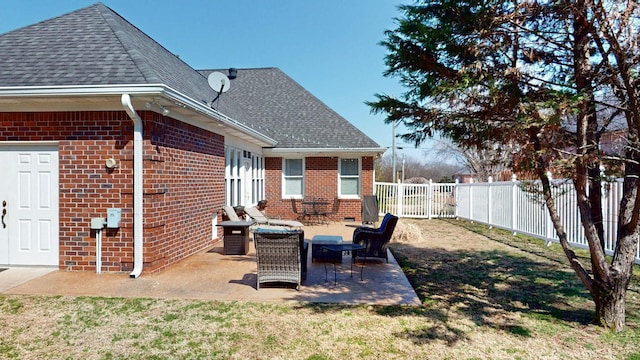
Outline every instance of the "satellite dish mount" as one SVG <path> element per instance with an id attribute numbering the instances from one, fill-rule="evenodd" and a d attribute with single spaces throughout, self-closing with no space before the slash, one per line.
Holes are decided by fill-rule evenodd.
<path id="1" fill-rule="evenodd" d="M 219 100 L 221 94 L 229 90 L 230 86 L 230 81 L 227 76 L 220 72 L 212 72 L 208 77 L 208 84 L 213 90 L 217 92 L 217 96 L 211 101 L 210 107 L 214 109 L 214 103 Z"/>

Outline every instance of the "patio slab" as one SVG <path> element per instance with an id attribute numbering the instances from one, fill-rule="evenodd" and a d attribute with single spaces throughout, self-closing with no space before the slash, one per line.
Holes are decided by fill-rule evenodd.
<path id="1" fill-rule="evenodd" d="M 0 292 L 6 294 L 86 296 L 221 300 L 273 302 L 310 302 L 385 305 L 401 305 L 420 306 L 420 301 L 395 259 L 389 253 L 389 263 L 378 259 L 371 259 L 366 262 L 363 273 L 363 281 L 360 280 L 361 262 L 356 263 L 353 268 L 353 277 L 350 277 L 350 255 L 345 255 L 341 266 L 337 266 L 338 281 L 334 284 L 333 264 L 327 263 L 327 277 L 325 281 L 325 264 L 321 262 L 311 262 L 311 250 L 308 254 L 308 274 L 299 291 L 285 285 L 268 287 L 264 286 L 256 290 L 255 246 L 250 243 L 250 252 L 246 255 L 223 255 L 223 243 L 219 242 L 212 248 L 198 253 L 156 274 L 144 274 L 137 279 L 132 279 L 126 274 L 98 274 L 87 272 L 48 271 L 43 274 L 34 272 L 34 278 L 3 287 L 3 277 L 14 276 L 19 268 L 11 268 L 0 273 Z M 305 238 L 310 239 L 315 235 L 341 235 L 348 242 L 354 229 L 342 223 L 332 223 L 327 225 L 304 226 Z"/>

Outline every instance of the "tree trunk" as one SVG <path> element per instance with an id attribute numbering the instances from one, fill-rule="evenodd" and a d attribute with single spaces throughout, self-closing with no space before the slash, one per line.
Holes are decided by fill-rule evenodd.
<path id="1" fill-rule="evenodd" d="M 618 262 L 608 263 L 605 255 L 604 244 L 604 230 L 602 222 L 602 209 L 601 188 L 602 184 L 599 173 L 598 148 L 599 137 L 593 85 L 593 76 L 590 58 L 590 46 L 588 12 L 588 6 L 584 0 L 577 0 L 573 6 L 575 19 L 573 23 L 574 49 L 574 71 L 577 92 L 584 96 L 578 105 L 576 140 L 577 150 L 574 184 L 576 190 L 582 223 L 589 246 L 591 258 L 591 281 L 585 283 L 583 269 L 572 265 L 591 294 L 596 307 L 595 324 L 620 331 L 624 329 L 625 321 L 625 297 L 633 263 Z M 574 256 L 573 252 L 567 253 L 570 262 L 576 262 L 569 255 Z M 626 235 L 618 232 L 618 241 Z M 628 259 L 625 255 L 618 259 Z M 621 250 L 619 243 L 617 250 Z"/>
<path id="2" fill-rule="evenodd" d="M 616 286 L 614 289 L 610 290 L 599 287 L 601 286 L 595 285 L 593 297 L 595 304 L 595 308 L 596 314 L 594 322 L 597 325 L 614 329 L 618 331 L 624 330 L 626 313 L 625 311 L 626 307 L 625 303 L 626 289 L 625 287 Z"/>
<path id="3" fill-rule="evenodd" d="M 627 246 L 637 242 L 633 239 L 639 235 L 635 233 L 619 240 L 618 241 L 624 244 L 621 253 L 615 255 L 622 259 L 614 259 L 612 268 L 618 268 L 613 270 L 609 279 L 609 284 L 595 283 L 593 288 L 592 295 L 596 308 L 595 324 L 618 331 L 622 331 L 625 325 L 626 309 L 626 304 L 625 299 L 628 285 L 632 275 L 632 263 L 635 256 L 635 246 Z M 616 262 L 620 262 L 620 267 L 615 266 Z M 624 263 L 630 264 L 625 266 Z"/>

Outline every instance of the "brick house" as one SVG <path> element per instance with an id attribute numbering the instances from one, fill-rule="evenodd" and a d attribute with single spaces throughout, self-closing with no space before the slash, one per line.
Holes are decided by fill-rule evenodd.
<path id="1" fill-rule="evenodd" d="M 198 72 L 106 6 L 101 3 L 0 35 L 0 162 L 3 170 L 0 179 L 0 203 L 3 207 L 0 228 L 0 264 L 57 266 L 62 270 L 81 271 L 130 272 L 131 277 L 160 270 L 219 241 L 220 210 L 224 204 L 249 206 L 267 198 L 269 215 L 292 218 L 296 204 L 308 195 L 330 199 L 335 218 L 360 217 L 361 196 L 373 194 L 373 159 L 385 150 L 276 68 L 238 69 L 229 91 L 219 94 L 209 87 L 207 76 L 212 70 Z M 105 218 L 108 211 L 119 210 L 121 219 L 117 226 L 94 230 L 91 219 Z M 96 257 L 98 236 L 102 242 L 100 259 Z"/>

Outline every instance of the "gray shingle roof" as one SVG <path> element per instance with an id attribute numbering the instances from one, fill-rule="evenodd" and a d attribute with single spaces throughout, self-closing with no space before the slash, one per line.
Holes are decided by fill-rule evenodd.
<path id="1" fill-rule="evenodd" d="M 0 35 L 0 86 L 49 86 L 72 85 L 164 84 L 197 101 L 211 101 L 216 94 L 208 85 L 206 78 L 112 10 L 101 3 L 97 4 L 54 18 Z M 224 108 L 219 110 L 230 117 L 240 121 L 244 114 L 240 107 L 228 101 Z"/>
<path id="2" fill-rule="evenodd" d="M 211 71 L 198 72 L 105 5 L 98 3 L 85 8 L 0 35 L 0 87 L 27 86 L 107 85 L 163 84 L 197 101 L 210 102 L 218 94 L 208 86 L 206 77 Z M 222 95 L 216 105 L 218 111 L 277 140 L 279 148 L 379 148 L 376 143 L 277 68 L 241 69 L 236 79 L 232 80 L 231 89 Z"/>
<path id="3" fill-rule="evenodd" d="M 0 69 L 0 86 L 88 85 L 111 84 L 135 84 L 153 82 L 159 82 L 150 73 L 145 74 L 125 47 L 128 39 L 121 41 L 114 33 L 124 33 L 126 27 L 123 21 L 101 4 L 97 4 L 77 11 L 0 35 L 0 62 L 4 65 Z"/>
<path id="4" fill-rule="evenodd" d="M 345 119 L 297 83 L 278 68 L 259 68 L 257 69 L 238 69 L 237 77 L 231 80 L 230 90 L 222 94 L 220 100 L 223 105 L 227 99 L 239 104 L 249 116 L 250 125 L 279 142 L 277 148 L 379 148 L 380 146 Z M 202 70 L 205 76 L 216 70 Z"/>

